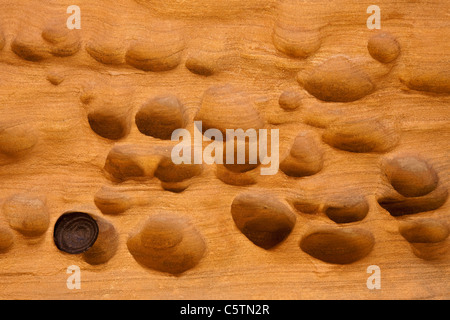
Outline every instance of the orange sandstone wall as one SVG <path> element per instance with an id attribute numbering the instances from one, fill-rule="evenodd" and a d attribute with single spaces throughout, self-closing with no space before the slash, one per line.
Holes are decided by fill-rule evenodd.
<path id="1" fill-rule="evenodd" d="M 0 299 L 307 299 L 450 298 L 449 212 L 448 191 L 450 184 L 450 41 L 450 2 L 444 1 L 260 0 L 200 0 L 34 1 L 0 1 Z M 170 140 L 173 130 L 185 127 L 193 136 L 200 133 L 193 121 L 202 121 L 202 129 L 278 130 L 280 166 L 276 175 L 260 175 L 266 164 L 173 164 L 171 150 L 179 142 Z M 59 250 L 54 240 L 55 223 L 66 212 L 86 212 L 96 223 L 79 216 L 72 223 L 63 222 L 56 238 L 73 251 L 80 241 L 93 241 L 86 252 L 71 254 Z M 81 9 L 81 29 L 67 29 L 67 7 L 76 4 Z M 369 29 L 367 7 L 377 5 L 381 11 L 381 29 Z M 78 266 L 81 273 L 81 289 L 68 288 L 69 266 Z M 373 264 L 381 270 L 381 289 L 370 289 L 367 282 Z"/>

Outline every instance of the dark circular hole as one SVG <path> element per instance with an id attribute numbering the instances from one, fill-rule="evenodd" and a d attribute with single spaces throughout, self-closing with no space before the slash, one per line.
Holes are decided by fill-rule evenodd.
<path id="1" fill-rule="evenodd" d="M 89 214 L 81 212 L 69 212 L 71 213 L 66 213 L 60 216 L 55 225 L 54 230 L 54 235 L 53 235 L 55 244 L 59 250 L 72 254 L 78 254 L 87 251 L 96 241 L 98 234 L 98 226 L 96 221 Z"/>

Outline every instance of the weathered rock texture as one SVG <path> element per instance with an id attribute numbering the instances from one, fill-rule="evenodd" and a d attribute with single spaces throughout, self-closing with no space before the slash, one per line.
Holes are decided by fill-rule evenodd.
<path id="1" fill-rule="evenodd" d="M 252 0 L 158 0 L 76 1 L 81 9 L 81 30 L 66 29 L 67 9 L 72 0 L 0 1 L 0 298 L 115 299 L 291 299 L 342 298 L 397 299 L 450 299 L 449 201 L 450 175 L 450 25 L 448 1 Z M 207 129 L 279 129 L 280 170 L 274 175 L 259 175 L 262 164 L 173 164 L 169 155 L 178 141 L 170 141 L 173 130 L 187 128 L 192 136 L 206 134 Z M 97 239 L 83 252 L 72 254 L 59 250 L 53 241 L 57 218 L 68 212 L 82 212 L 93 218 L 98 228 Z M 78 264 L 82 273 L 82 290 L 68 290 L 66 268 Z M 367 29 L 367 7 L 376 3 L 381 9 L 381 30 Z M 369 290 L 366 286 L 369 265 L 380 266 L 382 290 Z M 74 242 L 90 233 L 81 228 L 66 229 Z M 194 121 L 203 121 L 202 131 L 194 127 Z"/>

